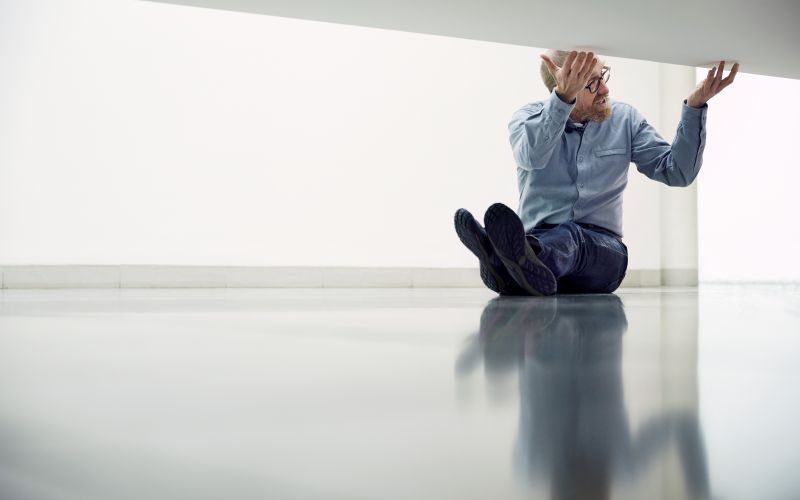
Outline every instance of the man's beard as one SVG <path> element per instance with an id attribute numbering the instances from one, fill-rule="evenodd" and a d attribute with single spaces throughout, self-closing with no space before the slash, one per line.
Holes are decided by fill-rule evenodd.
<path id="1" fill-rule="evenodd" d="M 605 121 L 611 117 L 613 110 L 609 98 L 609 94 L 595 97 L 590 109 L 573 109 L 573 112 L 578 116 L 578 120 L 574 120 L 577 122 L 583 123 L 588 121 L 598 123 Z M 605 105 L 601 107 L 596 104 L 604 100 L 606 100 Z"/>

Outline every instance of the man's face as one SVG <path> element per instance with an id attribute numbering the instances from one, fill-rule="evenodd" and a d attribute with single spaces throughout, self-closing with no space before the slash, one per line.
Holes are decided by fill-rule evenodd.
<path id="1" fill-rule="evenodd" d="M 584 89 L 577 94 L 577 103 L 570 116 L 577 122 L 584 122 L 589 121 L 597 123 L 601 123 L 611 117 L 612 109 L 609 99 L 609 89 L 601 79 L 599 88 L 596 93 L 591 93 L 588 89 Z M 603 67 L 603 62 L 598 62 L 593 71 L 592 76 L 589 81 L 591 83 L 602 75 Z"/>

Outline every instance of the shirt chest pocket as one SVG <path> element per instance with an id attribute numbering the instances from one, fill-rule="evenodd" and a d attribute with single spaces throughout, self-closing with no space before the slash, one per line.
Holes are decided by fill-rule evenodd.
<path id="1" fill-rule="evenodd" d="M 595 157 L 599 158 L 608 156 L 613 155 L 626 155 L 628 151 L 627 148 L 616 148 L 612 149 L 595 150 L 594 153 Z"/>
<path id="2" fill-rule="evenodd" d="M 621 179 L 625 177 L 631 161 L 629 150 L 627 147 L 617 147 L 615 148 L 609 148 L 597 149 L 593 151 L 594 158 L 588 165 L 589 168 L 588 175 L 600 179 L 603 186 L 608 187 L 616 184 Z"/>

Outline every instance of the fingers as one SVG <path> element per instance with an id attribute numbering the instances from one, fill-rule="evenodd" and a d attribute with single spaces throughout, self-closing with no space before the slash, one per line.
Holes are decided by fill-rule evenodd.
<path id="1" fill-rule="evenodd" d="M 725 61 L 721 61 L 718 67 L 712 68 L 708 73 L 707 78 L 698 84 L 698 89 L 702 86 L 702 93 L 705 97 L 704 102 L 720 92 L 734 81 L 739 69 L 739 63 L 734 64 L 729 74 L 726 78 L 722 78 L 725 66 Z"/>
<path id="2" fill-rule="evenodd" d="M 559 69 L 547 55 L 540 55 L 552 76 L 555 78 L 555 74 L 557 73 Z"/>
<path id="3" fill-rule="evenodd" d="M 714 81 L 716 68 L 712 68 L 708 73 L 707 77 L 704 81 L 703 89 L 705 93 L 710 93 L 713 82 Z"/>
<path id="4" fill-rule="evenodd" d="M 589 53 L 573 51 L 567 59 L 562 69 L 564 70 L 566 75 L 574 75 L 580 78 L 589 73 L 590 73 L 596 63 L 596 58 L 594 58 L 594 54 L 590 51 Z"/>
<path id="5" fill-rule="evenodd" d="M 586 56 L 585 62 L 580 72 L 580 75 L 588 79 L 588 78 L 597 62 L 597 60 L 592 52 L 589 52 Z"/>
<path id="6" fill-rule="evenodd" d="M 563 66 L 562 67 L 566 74 L 569 74 L 572 69 L 573 64 L 575 61 L 579 56 L 578 52 L 576 51 L 572 51 L 567 58 Z"/>
<path id="7" fill-rule="evenodd" d="M 739 68 L 739 64 L 737 62 L 732 68 L 729 74 L 726 78 L 722 80 L 722 83 L 726 85 L 726 86 L 733 82 L 738 72 Z"/>
<path id="8" fill-rule="evenodd" d="M 731 83 L 735 78 L 735 77 L 738 73 L 739 67 L 739 63 L 735 63 L 729 75 L 725 80 L 729 79 Z"/>
<path id="9" fill-rule="evenodd" d="M 580 52 L 575 61 L 571 70 L 571 74 L 575 75 L 579 75 L 583 69 L 584 64 L 585 66 L 586 52 Z"/>
<path id="10" fill-rule="evenodd" d="M 720 83 L 721 84 L 723 71 L 724 71 L 725 61 L 721 61 L 716 73 L 714 80 L 711 86 L 711 90 L 714 94 L 718 92 Z"/>
<path id="11" fill-rule="evenodd" d="M 568 97 L 573 96 L 582 90 L 586 85 L 598 60 L 592 52 L 582 52 L 572 51 L 568 55 L 560 69 L 547 54 L 540 55 L 550 73 L 556 81 L 558 86 L 559 92 Z"/>
<path id="12" fill-rule="evenodd" d="M 730 85 L 734 80 L 739 68 L 739 64 L 737 62 L 732 68 L 728 76 L 722 80 L 718 89 L 718 92 Z"/>

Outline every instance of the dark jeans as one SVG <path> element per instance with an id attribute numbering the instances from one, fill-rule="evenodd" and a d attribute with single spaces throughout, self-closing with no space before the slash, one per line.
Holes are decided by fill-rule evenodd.
<path id="1" fill-rule="evenodd" d="M 617 289 L 625 275 L 628 262 L 627 248 L 618 236 L 606 229 L 590 224 L 565 222 L 557 225 L 543 224 L 527 233 L 527 239 L 536 252 L 539 258 L 553 273 L 557 280 L 557 293 L 610 293 Z"/>

